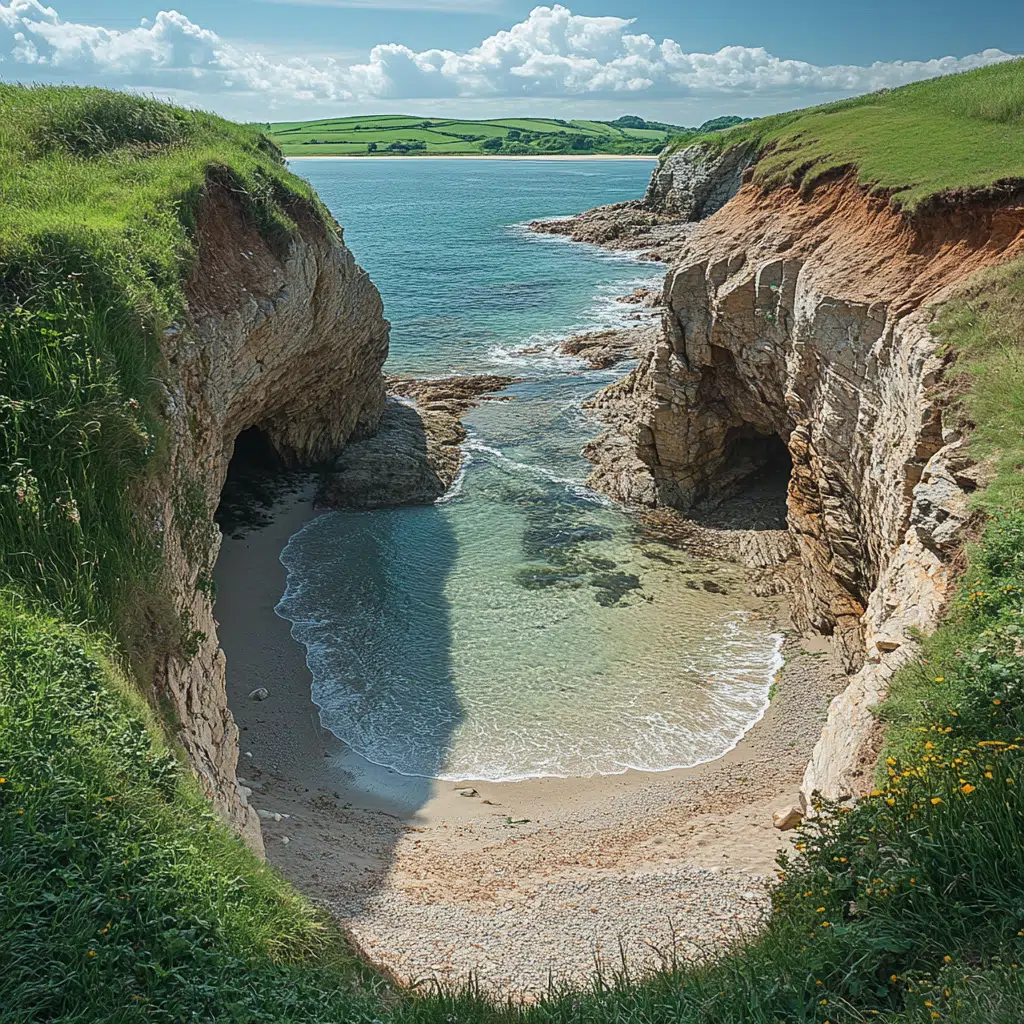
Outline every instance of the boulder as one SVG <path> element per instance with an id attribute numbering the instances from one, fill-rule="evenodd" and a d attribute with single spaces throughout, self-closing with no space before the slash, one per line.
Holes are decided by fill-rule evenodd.
<path id="1" fill-rule="evenodd" d="M 799 806 L 791 805 L 790 806 L 778 809 L 772 815 L 773 826 L 781 831 L 786 831 L 795 828 L 802 820 L 804 816 L 803 810 Z"/>

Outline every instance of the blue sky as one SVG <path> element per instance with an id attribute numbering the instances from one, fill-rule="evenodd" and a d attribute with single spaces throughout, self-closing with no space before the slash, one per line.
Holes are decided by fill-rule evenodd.
<path id="1" fill-rule="evenodd" d="M 724 112 L 752 115 L 813 103 L 975 66 L 1024 52 L 1024 23 L 1019 2 L 894 0 L 865 6 L 805 0 L 767 4 L 750 0 L 699 4 L 681 0 L 566 0 L 541 6 L 509 0 L 183 0 L 51 0 L 0 0 L 0 78 L 27 81 L 69 81 L 145 91 L 249 120 L 388 111 L 491 117 L 507 113 L 611 118 L 627 112 L 689 125 Z"/>

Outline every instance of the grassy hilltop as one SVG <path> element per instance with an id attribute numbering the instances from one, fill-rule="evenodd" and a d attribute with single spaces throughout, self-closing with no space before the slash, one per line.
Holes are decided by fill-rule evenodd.
<path id="1" fill-rule="evenodd" d="M 710 134 L 701 130 L 676 137 L 669 152 L 697 143 L 716 148 L 748 143 L 761 153 L 754 179 L 769 186 L 781 183 L 808 185 L 841 167 L 856 167 L 860 181 L 892 196 L 895 205 L 908 209 L 944 191 L 984 188 L 1002 179 L 1024 179 L 1024 60 L 1014 60 L 979 71 L 930 80 L 821 106 L 756 119 Z"/>
<path id="2" fill-rule="evenodd" d="M 1024 263 L 986 274 L 944 310 L 936 329 L 963 369 L 962 401 L 976 426 L 972 444 L 997 456 L 999 476 L 977 502 L 986 524 L 944 625 L 927 643 L 924 660 L 901 673 L 883 716 L 890 722 L 876 792 L 848 813 L 830 810 L 805 830 L 797 857 L 782 864 L 765 930 L 712 965 L 672 965 L 649 980 L 605 976 L 584 992 L 558 991 L 534 1007 L 493 1006 L 474 993 L 401 992 L 353 959 L 342 938 L 274 870 L 258 862 L 206 808 L 175 745 L 143 697 L 151 657 L 183 641 L 182 629 L 160 604 L 157 541 L 136 514 L 134 497 L 166 459 L 159 399 L 161 329 L 183 313 L 182 283 L 192 258 L 197 200 L 208 177 L 228 178 L 260 229 L 282 241 L 294 230 L 287 211 L 295 201 L 316 205 L 307 185 L 285 172 L 277 149 L 257 131 L 131 96 L 91 89 L 0 87 L 0 915 L 0 1022 L 232 1021 L 445 1024 L 642 1024 L 655 1022 L 1009 1024 L 1024 1020 L 1024 799 L 1020 743 L 1024 734 L 1024 499 L 1019 480 L 1024 457 Z M 794 145 L 819 168 L 856 162 L 863 179 L 923 201 L 940 188 L 973 188 L 1024 175 L 1019 64 L 926 84 L 878 97 L 734 129 L 760 145 L 785 139 L 759 165 L 757 174 L 794 173 L 808 160 L 787 155 Z"/>
<path id="3" fill-rule="evenodd" d="M 612 122 L 529 118 L 482 120 L 460 120 L 378 115 L 267 124 L 262 126 L 287 156 L 344 155 L 522 155 L 657 154 L 671 138 L 689 129 L 627 116 Z M 711 131 L 718 122 L 702 126 Z"/>

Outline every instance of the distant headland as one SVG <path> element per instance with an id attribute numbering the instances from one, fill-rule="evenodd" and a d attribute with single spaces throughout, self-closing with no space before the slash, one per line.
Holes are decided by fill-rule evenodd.
<path id="1" fill-rule="evenodd" d="M 484 155 L 520 156 L 657 155 L 671 139 L 727 128 L 744 120 L 737 116 L 720 117 L 693 128 L 652 121 L 629 115 L 611 121 L 522 118 L 471 120 L 414 117 L 402 115 L 375 115 L 260 124 L 287 156 L 367 156 Z"/>

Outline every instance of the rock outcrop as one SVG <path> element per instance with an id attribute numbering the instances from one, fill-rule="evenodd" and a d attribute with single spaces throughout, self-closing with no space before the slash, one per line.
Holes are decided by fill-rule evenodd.
<path id="1" fill-rule="evenodd" d="M 218 644 L 212 605 L 212 571 L 221 539 L 212 519 L 238 437 L 255 437 L 277 461 L 291 467 L 311 466 L 335 456 L 351 436 L 372 432 L 380 419 L 385 395 L 381 367 L 388 351 L 388 329 L 378 292 L 344 245 L 340 229 L 300 202 L 290 212 L 300 228 L 292 242 L 275 243 L 260 234 L 227 188 L 209 183 L 197 217 L 197 253 L 186 288 L 187 318 L 165 331 L 166 385 L 164 402 L 170 465 L 144 498 L 162 532 L 166 589 L 182 626 L 156 669 L 156 692 L 173 711 L 181 741 L 209 798 L 255 849 L 262 849 L 259 822 L 236 781 L 237 731 L 225 697 L 225 658 Z"/>
<path id="2" fill-rule="evenodd" d="M 1024 210 L 1018 197 L 986 197 L 931 207 L 912 220 L 896 213 L 884 197 L 872 196 L 850 176 L 821 183 L 808 195 L 784 187 L 768 193 L 750 181 L 715 215 L 688 233 L 664 284 L 665 333 L 632 373 L 600 394 L 594 403 L 612 429 L 589 448 L 595 485 L 627 502 L 686 510 L 773 467 L 789 469 L 788 526 L 803 563 L 793 597 L 797 624 L 836 635 L 853 676 L 846 692 L 836 699 L 805 779 L 805 789 L 836 797 L 865 788 L 878 735 L 869 707 L 883 696 L 890 675 L 912 654 L 911 630 L 932 628 L 951 585 L 972 479 L 961 447 L 960 426 L 943 401 L 944 358 L 929 328 L 933 307 L 971 272 L 1024 251 Z"/>
<path id="3" fill-rule="evenodd" d="M 652 177 L 642 204 L 644 208 L 678 216 L 687 222 L 705 219 L 720 209 L 740 190 L 745 170 L 753 163 L 754 151 L 750 144 L 739 144 L 722 149 L 699 145 L 687 147 L 672 153 L 660 162 Z"/>
<path id="4" fill-rule="evenodd" d="M 689 224 L 707 218 L 723 207 L 740 189 L 746 170 L 753 163 L 754 151 L 750 145 L 742 144 L 723 149 L 699 144 L 679 150 L 662 159 L 654 171 L 644 199 L 619 203 L 593 209 L 568 218 L 532 222 L 529 228 L 540 233 L 568 236 L 574 241 L 600 245 L 610 249 L 641 252 L 648 259 L 672 262 L 681 255 L 690 231 Z"/>
<path id="5" fill-rule="evenodd" d="M 606 330 L 573 336 L 562 343 L 559 348 L 562 353 L 584 359 L 592 369 L 605 369 L 624 361 L 639 358 L 652 347 L 660 333 L 659 328 L 649 324 L 630 328 Z"/>
<path id="6" fill-rule="evenodd" d="M 463 462 L 461 446 L 467 435 L 460 415 L 492 392 L 508 388 L 517 378 L 491 375 L 435 379 L 389 379 L 390 393 L 378 431 L 373 437 L 354 441 L 345 448 L 322 479 L 316 503 L 337 509 L 390 507 L 433 502 L 445 494 L 454 483 Z"/>

